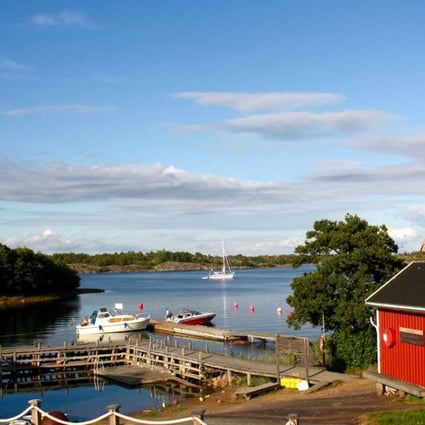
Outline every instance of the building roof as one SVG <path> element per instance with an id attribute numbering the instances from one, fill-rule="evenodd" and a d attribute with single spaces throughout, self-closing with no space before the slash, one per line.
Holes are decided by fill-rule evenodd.
<path id="1" fill-rule="evenodd" d="M 425 313 L 425 262 L 412 262 L 393 277 L 387 282 L 368 297 L 365 301 L 367 305 L 378 308 L 383 308 Z"/>

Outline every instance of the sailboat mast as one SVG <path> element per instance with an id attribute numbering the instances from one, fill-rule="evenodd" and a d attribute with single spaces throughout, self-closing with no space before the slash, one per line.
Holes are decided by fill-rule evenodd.
<path id="1" fill-rule="evenodd" d="M 224 239 L 222 239 L 222 259 L 223 263 L 222 268 L 223 273 L 225 273 L 226 267 L 226 257 L 224 243 Z"/>

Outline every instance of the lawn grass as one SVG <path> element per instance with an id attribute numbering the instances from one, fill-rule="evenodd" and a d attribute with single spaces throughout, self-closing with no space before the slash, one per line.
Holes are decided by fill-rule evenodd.
<path id="1" fill-rule="evenodd" d="M 374 412 L 367 415 L 367 425 L 399 425 L 401 424 L 406 425 L 425 425 L 425 409 L 416 409 L 412 410 L 408 409 L 404 409 L 402 410 L 396 411 Z"/>

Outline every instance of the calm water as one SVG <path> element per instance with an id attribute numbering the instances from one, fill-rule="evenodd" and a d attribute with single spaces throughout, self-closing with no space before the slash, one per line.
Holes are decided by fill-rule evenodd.
<path id="1" fill-rule="evenodd" d="M 93 294 L 84 294 L 69 300 L 41 305 L 23 306 L 14 310 L 0 311 L 1 334 L 0 341 L 1 346 L 13 346 L 40 343 L 44 345 L 59 345 L 76 342 L 74 326 L 83 317 L 102 306 L 112 308 L 115 303 L 122 303 L 126 312 L 138 312 L 143 304 L 143 313 L 150 313 L 153 318 L 163 319 L 166 307 L 177 313 L 181 308 L 188 307 L 203 311 L 214 311 L 217 315 L 214 321 L 216 327 L 235 330 L 267 332 L 316 338 L 321 330 L 307 327 L 297 332 L 286 327 L 286 316 L 290 310 L 284 301 L 291 292 L 290 284 L 293 278 L 312 270 L 308 265 L 298 269 L 258 269 L 237 271 L 234 281 L 225 282 L 204 280 L 205 272 L 176 272 L 82 275 L 81 288 L 102 288 L 106 292 Z M 145 388 L 129 390 L 118 386 L 102 383 L 88 387 L 8 395 L 3 394 L 0 400 L 0 418 L 13 416 L 26 408 L 30 399 L 37 398 L 42 399 L 44 410 L 60 409 L 68 413 L 71 420 L 86 420 L 105 413 L 108 404 L 122 404 L 121 412 L 126 413 L 155 407 L 180 397 L 158 389 L 152 391 Z M 222 344 L 214 344 L 217 351 L 225 349 Z M 252 346 L 238 350 L 253 350 Z"/>

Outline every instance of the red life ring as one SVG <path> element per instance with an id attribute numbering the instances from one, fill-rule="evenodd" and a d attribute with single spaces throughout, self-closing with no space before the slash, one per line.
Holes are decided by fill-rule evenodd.
<path id="1" fill-rule="evenodd" d="M 382 337 L 385 344 L 388 348 L 390 348 L 394 346 L 396 342 L 396 337 L 395 330 L 391 328 L 386 328 L 383 333 Z"/>

